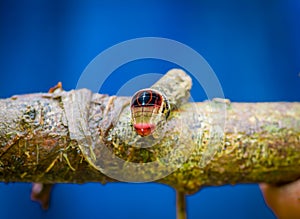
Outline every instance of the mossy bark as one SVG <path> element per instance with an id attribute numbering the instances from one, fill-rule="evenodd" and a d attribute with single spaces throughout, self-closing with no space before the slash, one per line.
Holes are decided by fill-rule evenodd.
<path id="1" fill-rule="evenodd" d="M 145 163 L 160 160 L 165 155 L 171 153 L 170 162 L 176 167 L 172 173 L 155 181 L 174 186 L 179 192 L 190 193 L 196 192 L 201 186 L 243 183 L 266 182 L 276 184 L 292 181 L 300 177 L 300 103 L 279 102 L 275 103 L 231 103 L 227 101 L 212 101 L 184 104 L 178 109 L 172 111 L 162 136 L 159 141 L 150 148 L 141 148 L 135 147 L 131 140 L 137 138 L 130 124 L 128 97 L 110 97 L 106 95 L 94 94 L 87 90 L 74 91 L 49 94 L 43 93 L 14 96 L 10 98 L 0 100 L 0 181 L 7 182 L 75 183 L 94 182 L 104 183 L 118 180 L 109 177 L 101 171 L 101 160 L 105 154 L 97 144 L 91 144 L 82 138 L 90 136 L 90 141 L 96 141 L 100 137 L 103 146 L 109 148 L 115 155 L 129 163 Z M 82 128 L 87 130 L 70 131 L 72 122 L 66 112 L 66 105 L 63 98 L 71 99 L 69 103 L 76 103 L 77 93 L 89 96 L 86 107 L 77 112 L 70 113 L 79 121 L 88 121 L 87 126 Z M 115 168 L 114 164 L 106 160 L 105 166 Z M 222 111 L 214 110 L 219 108 L 220 102 Z"/>

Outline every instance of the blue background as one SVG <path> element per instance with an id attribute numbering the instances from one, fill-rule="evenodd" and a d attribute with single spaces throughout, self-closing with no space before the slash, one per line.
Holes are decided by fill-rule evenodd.
<path id="1" fill-rule="evenodd" d="M 132 38 L 153 36 L 170 38 L 186 44 L 201 54 L 208 62 L 214 70 L 221 83 L 225 96 L 233 101 L 300 101 L 300 0 L 255 0 L 241 1 L 237 0 L 219 1 L 80 1 L 73 0 L 32 1 L 0 0 L 0 99 L 21 93 L 44 92 L 61 80 L 65 90 L 76 88 L 77 81 L 87 64 L 102 51 L 118 43 Z M 29 200 L 31 184 L 22 183 L 2 184 L 0 186 L 0 218 L 143 218 L 175 218 L 175 194 L 172 188 L 157 184 L 134 184 L 118 183 L 103 185 L 93 183 L 81 185 L 57 184 L 53 190 L 50 210 L 42 211 L 38 205 Z M 263 218 L 270 219 L 275 217 L 265 205 L 257 185 L 239 185 L 207 188 L 188 198 L 188 218 Z M 102 88 L 103 93 L 115 94 L 122 85 L 131 78 L 147 72 L 165 72 L 174 65 L 166 62 L 154 60 L 146 60 L 130 63 L 117 69 Z M 207 98 L 200 86 L 196 84 L 192 91 L 193 97 L 197 102 Z"/>

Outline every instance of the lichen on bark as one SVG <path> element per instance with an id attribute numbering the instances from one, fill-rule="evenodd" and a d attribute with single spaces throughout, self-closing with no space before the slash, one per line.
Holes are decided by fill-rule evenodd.
<path id="1" fill-rule="evenodd" d="M 0 100 L 0 180 L 6 182 L 30 182 L 53 183 L 67 182 L 72 183 L 97 182 L 103 183 L 117 181 L 114 174 L 124 174 L 116 176 L 139 181 L 138 176 L 145 176 L 141 181 L 150 181 L 154 179 L 158 182 L 167 184 L 172 186 L 182 193 L 190 194 L 197 191 L 203 186 L 254 182 L 283 183 L 300 178 L 300 103 L 277 102 L 273 103 L 231 103 L 227 100 L 218 99 L 196 103 L 185 103 L 183 96 L 178 94 L 178 106 L 171 111 L 170 117 L 164 126 L 155 133 L 153 138 L 144 139 L 136 135 L 131 126 L 129 103 L 131 97 L 120 97 L 95 94 L 88 90 L 79 90 L 20 95 Z M 121 163 L 112 161 L 109 156 L 123 160 Z M 147 165 L 155 162 L 154 169 L 147 169 Z M 174 82 L 174 78 L 166 83 Z"/>

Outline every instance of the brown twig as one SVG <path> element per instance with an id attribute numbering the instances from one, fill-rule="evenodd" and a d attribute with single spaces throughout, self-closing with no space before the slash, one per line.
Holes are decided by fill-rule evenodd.
<path id="1" fill-rule="evenodd" d="M 186 195 L 182 192 L 176 191 L 176 203 L 177 215 L 177 219 L 185 219 L 187 218 L 186 205 Z"/>

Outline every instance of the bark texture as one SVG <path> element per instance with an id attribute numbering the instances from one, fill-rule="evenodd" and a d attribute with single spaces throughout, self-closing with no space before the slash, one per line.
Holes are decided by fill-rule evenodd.
<path id="1" fill-rule="evenodd" d="M 122 180 L 127 181 L 155 181 L 173 186 L 180 192 L 188 194 L 198 191 L 202 186 L 242 183 L 264 182 L 278 184 L 292 181 L 300 177 L 300 102 L 252 103 L 231 103 L 227 100 L 219 99 L 197 103 L 182 103 L 184 98 L 180 97 L 181 106 L 173 110 L 168 121 L 149 138 L 142 138 L 133 131 L 130 118 L 129 97 L 120 97 L 94 94 L 87 89 L 22 95 L 0 100 L 0 181 L 7 182 L 72 183 L 99 182 L 103 183 Z"/>

